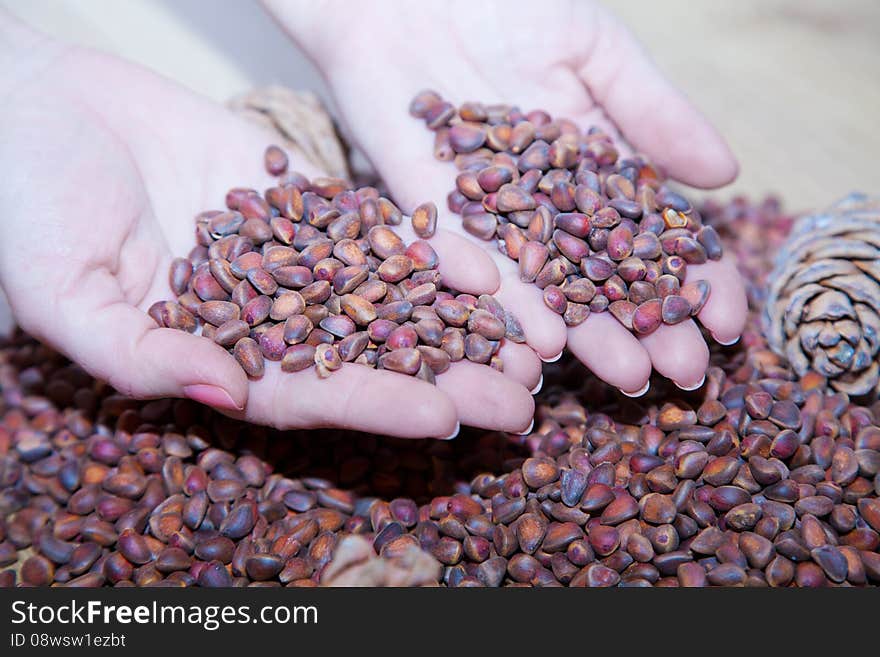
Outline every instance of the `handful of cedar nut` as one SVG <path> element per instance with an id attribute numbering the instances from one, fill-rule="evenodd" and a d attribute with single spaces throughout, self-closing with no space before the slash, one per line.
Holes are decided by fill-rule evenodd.
<path id="1" fill-rule="evenodd" d="M 299 173 L 287 173 L 287 155 L 275 145 L 266 149 L 266 170 L 283 179 L 263 195 L 252 189 L 234 188 L 226 196 L 227 211 L 205 211 L 196 216 L 196 246 L 187 257 L 173 260 L 169 280 L 177 301 L 157 301 L 148 312 L 160 326 L 197 332 L 230 350 L 249 377 L 262 377 L 266 360 L 279 361 L 282 371 L 297 372 L 314 365 L 323 378 L 347 361 L 412 375 L 430 382 L 454 362 L 465 358 L 501 370 L 503 366 L 498 354 L 503 339 L 524 342 L 521 325 L 493 297 L 459 294 L 442 287 L 437 254 L 426 240 L 417 240 L 407 246 L 390 226 L 399 225 L 404 217 L 396 205 L 370 186 L 352 190 L 344 180 L 328 178 L 307 179 Z M 427 203 L 412 213 L 416 234 L 430 238 L 436 226 L 436 207 Z"/>
<path id="2" fill-rule="evenodd" d="M 709 282 L 700 280 L 685 283 L 687 266 L 721 258 L 721 242 L 712 226 L 703 226 L 699 212 L 685 198 L 667 187 L 659 170 L 641 155 L 623 159 L 609 136 L 596 127 L 584 133 L 572 120 L 555 119 L 542 109 L 525 113 L 515 106 L 467 102 L 457 108 L 432 91 L 423 91 L 411 101 L 410 113 L 436 132 L 434 154 L 438 160 L 453 161 L 460 172 L 447 199 L 449 210 L 461 215 L 464 230 L 483 240 L 495 240 L 500 251 L 518 263 L 521 281 L 538 285 L 547 306 L 562 316 L 569 327 L 582 323 L 590 313 L 608 311 L 628 329 L 639 335 L 650 334 L 662 324 L 677 324 L 700 312 L 710 293 Z"/>

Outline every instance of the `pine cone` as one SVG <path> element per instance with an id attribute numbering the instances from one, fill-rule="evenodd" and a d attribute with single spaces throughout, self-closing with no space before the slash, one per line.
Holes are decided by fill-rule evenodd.
<path id="1" fill-rule="evenodd" d="M 778 256 L 775 268 L 769 279 L 769 291 L 764 315 L 765 329 L 770 346 L 779 354 L 787 358 L 793 369 L 800 375 L 812 370 L 826 377 L 832 389 L 854 395 L 861 395 L 877 390 L 879 376 L 878 353 L 880 346 L 880 199 L 871 199 L 861 194 L 852 194 L 823 213 L 799 218 Z"/>

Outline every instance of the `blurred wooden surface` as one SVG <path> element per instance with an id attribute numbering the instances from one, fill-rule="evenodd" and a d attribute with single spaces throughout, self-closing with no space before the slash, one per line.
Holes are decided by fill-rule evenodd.
<path id="1" fill-rule="evenodd" d="M 723 197 L 739 192 L 758 197 L 770 192 L 780 195 L 789 209 L 800 211 L 823 207 L 852 190 L 880 193 L 880 0 L 741 0 L 734 2 L 683 0 L 648 2 L 609 0 L 605 1 L 641 39 L 665 73 L 708 115 L 730 142 L 741 164 L 741 176 L 733 186 L 715 193 Z M 0 0 L 0 4 L 36 27 L 63 38 L 103 49 L 143 64 L 220 102 L 254 85 L 278 82 L 297 88 L 311 88 L 326 96 L 326 90 L 312 66 L 253 0 L 124 0 Z"/>

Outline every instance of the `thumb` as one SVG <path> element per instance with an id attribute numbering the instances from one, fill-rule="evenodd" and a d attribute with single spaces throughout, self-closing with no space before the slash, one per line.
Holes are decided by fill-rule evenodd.
<path id="1" fill-rule="evenodd" d="M 210 340 L 178 330 L 158 327 L 148 315 L 125 300 L 115 278 L 104 269 L 90 273 L 79 285 L 89 293 L 59 299 L 56 320 L 39 327 L 33 332 L 60 350 L 95 377 L 105 380 L 123 394 L 138 398 L 185 397 L 228 411 L 243 410 L 248 394 L 248 378 L 231 355 Z"/>
<path id="2" fill-rule="evenodd" d="M 578 73 L 594 99 L 618 127 L 629 143 L 663 167 L 671 177 L 696 187 L 711 188 L 727 184 L 737 177 L 738 165 L 726 142 L 709 122 L 659 70 L 630 32 L 611 15 L 601 10 L 597 18 L 595 43 Z"/>

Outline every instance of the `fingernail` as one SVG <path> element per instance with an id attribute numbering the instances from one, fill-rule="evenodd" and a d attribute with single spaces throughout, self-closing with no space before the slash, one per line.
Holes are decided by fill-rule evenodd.
<path id="1" fill-rule="evenodd" d="M 459 435 L 461 427 L 459 422 L 457 422 L 454 431 L 449 435 L 438 439 L 442 440 L 451 440 L 455 438 Z"/>
<path id="2" fill-rule="evenodd" d="M 546 363 L 552 363 L 558 361 L 561 357 L 564 351 L 560 351 L 557 355 L 548 359 L 541 357 L 541 360 Z"/>
<path id="3" fill-rule="evenodd" d="M 228 392 L 222 388 L 217 386 L 206 384 L 194 384 L 183 387 L 183 394 L 190 399 L 206 405 L 227 410 L 240 411 L 244 409 L 236 403 Z"/>
<path id="4" fill-rule="evenodd" d="M 535 395 L 541 391 L 543 385 L 544 379 L 543 374 L 541 374 L 540 378 L 537 384 L 530 392 L 531 395 Z"/>
<path id="5" fill-rule="evenodd" d="M 725 341 L 720 340 L 716 337 L 713 336 L 714 338 L 717 343 L 723 346 L 731 346 L 735 344 L 740 340 L 741 336 L 737 336 L 733 339 L 730 341 L 725 342 Z"/>
<path id="6" fill-rule="evenodd" d="M 525 436 L 530 434 L 534 428 L 535 422 L 533 418 L 526 430 L 522 432 L 518 432 L 517 435 Z"/>
<path id="7" fill-rule="evenodd" d="M 624 395 L 628 397 L 635 398 L 640 397 L 646 394 L 650 388 L 650 379 L 640 390 L 633 392 L 628 392 L 620 388 L 620 392 Z"/>
<path id="8" fill-rule="evenodd" d="M 692 386 L 683 386 L 677 382 L 673 381 L 677 387 L 678 387 L 682 390 L 687 391 L 692 391 L 697 389 L 701 387 L 705 381 L 706 377 L 704 375 L 699 382 Z"/>

